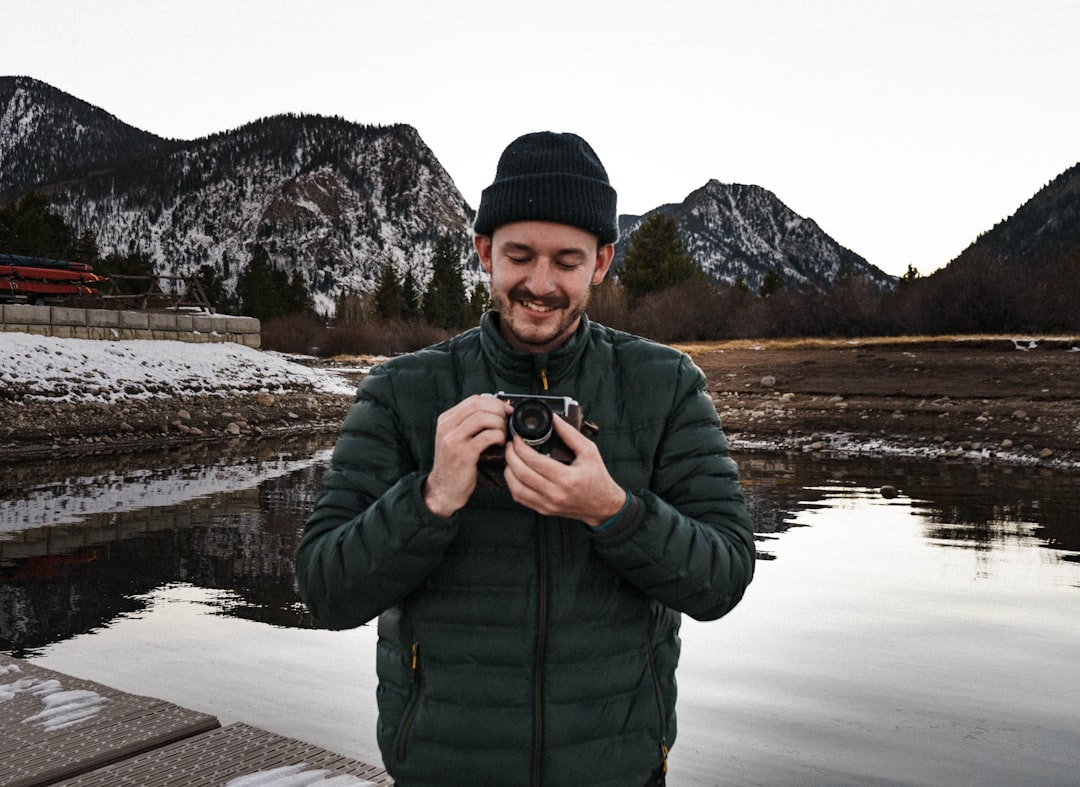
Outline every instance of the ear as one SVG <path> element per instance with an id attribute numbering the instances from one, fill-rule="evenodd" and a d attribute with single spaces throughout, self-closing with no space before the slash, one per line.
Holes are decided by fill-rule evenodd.
<path id="1" fill-rule="evenodd" d="M 478 254 L 480 262 L 485 271 L 490 275 L 492 271 L 492 240 L 490 236 L 480 235 L 478 234 L 474 236 L 474 245 Z"/>
<path id="2" fill-rule="evenodd" d="M 597 257 L 592 280 L 592 285 L 599 285 L 607 274 L 612 264 L 614 253 L 614 244 L 605 244 L 598 247 Z"/>

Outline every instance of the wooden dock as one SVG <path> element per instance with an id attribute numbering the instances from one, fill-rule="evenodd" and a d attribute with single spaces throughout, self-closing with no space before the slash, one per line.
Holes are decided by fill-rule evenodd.
<path id="1" fill-rule="evenodd" d="M 130 694 L 0 654 L 0 787 L 36 787 L 40 785 L 67 785 L 71 787 L 222 787 L 237 779 L 239 785 L 261 785 L 292 775 L 294 784 L 307 779 L 316 785 L 322 778 L 351 777 L 349 785 L 393 785 L 393 781 L 383 769 L 245 724 L 231 724 L 223 728 L 215 717 L 156 699 Z"/>

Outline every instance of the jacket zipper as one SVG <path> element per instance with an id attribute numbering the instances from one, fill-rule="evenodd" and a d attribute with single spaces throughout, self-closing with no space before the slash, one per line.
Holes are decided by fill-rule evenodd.
<path id="1" fill-rule="evenodd" d="M 419 641 L 413 641 L 411 648 L 411 667 L 413 674 L 413 678 L 417 686 L 417 693 L 412 706 L 403 722 L 397 750 L 398 761 L 404 761 L 406 753 L 407 742 L 412 725 L 419 711 L 424 695 L 425 688 L 422 668 L 419 659 Z"/>
<path id="2" fill-rule="evenodd" d="M 532 771 L 532 784 L 538 787 L 541 783 L 541 767 L 543 747 L 543 678 L 548 608 L 548 557 L 546 517 L 538 516 L 538 566 L 539 588 L 537 636 L 534 666 L 534 741 Z"/>
<path id="3" fill-rule="evenodd" d="M 544 717 L 543 706 L 543 678 L 548 608 L 548 568 L 547 517 L 537 516 L 538 545 L 537 562 L 539 588 L 537 638 L 534 659 L 534 737 L 532 771 L 532 784 L 536 787 L 540 787 L 542 774 L 543 730 Z M 539 384 L 542 391 L 547 392 L 549 388 L 546 367 L 539 371 Z"/>
<path id="4" fill-rule="evenodd" d="M 660 739 L 659 744 L 662 761 L 662 772 L 666 774 L 669 749 L 666 744 L 666 714 L 662 688 L 655 660 L 651 633 L 647 629 L 646 638 L 647 655 L 658 707 Z"/>

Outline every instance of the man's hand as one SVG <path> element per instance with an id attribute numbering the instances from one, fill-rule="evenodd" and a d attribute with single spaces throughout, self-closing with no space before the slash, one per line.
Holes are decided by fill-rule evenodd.
<path id="1" fill-rule="evenodd" d="M 482 452 L 488 448 L 505 443 L 507 435 L 507 416 L 513 409 L 500 399 L 488 396 L 473 395 L 441 414 L 436 426 L 434 462 L 423 489 L 425 503 L 435 515 L 449 517 L 465 505 L 475 489 L 478 479 L 477 465 Z"/>
<path id="2" fill-rule="evenodd" d="M 626 502 L 626 491 L 611 478 L 594 442 L 559 417 L 553 419 L 557 435 L 576 456 L 571 464 L 565 464 L 535 450 L 518 437 L 506 445 L 506 468 L 504 476 L 513 498 L 519 503 L 544 515 L 566 517 L 581 520 L 594 527 L 618 513 Z"/>

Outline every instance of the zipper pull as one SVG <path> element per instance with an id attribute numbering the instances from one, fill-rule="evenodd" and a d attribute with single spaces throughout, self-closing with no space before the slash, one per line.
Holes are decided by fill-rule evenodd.
<path id="1" fill-rule="evenodd" d="M 540 376 L 542 384 L 542 388 L 545 392 L 549 390 L 549 385 L 546 372 L 546 368 L 540 370 Z"/>
<path id="2" fill-rule="evenodd" d="M 416 671 L 418 663 L 418 641 L 413 641 L 411 648 L 411 670 Z"/>

